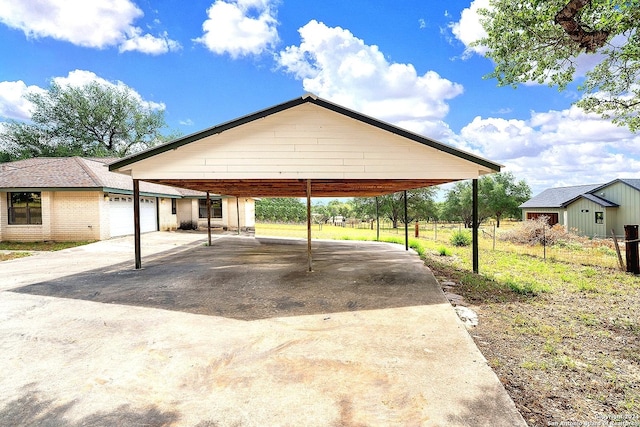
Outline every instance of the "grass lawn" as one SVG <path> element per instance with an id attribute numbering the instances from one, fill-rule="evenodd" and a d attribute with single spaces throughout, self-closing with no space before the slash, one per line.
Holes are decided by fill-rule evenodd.
<path id="1" fill-rule="evenodd" d="M 582 425 L 607 425 L 611 422 L 627 422 L 619 425 L 640 426 L 640 278 L 618 270 L 617 254 L 608 245 L 593 241 L 548 247 L 517 245 L 493 238 L 494 227 L 486 227 L 480 234 L 479 245 L 480 275 L 471 273 L 471 247 L 455 247 L 450 242 L 452 233 L 460 230 L 458 226 L 430 226 L 420 230 L 420 238 L 410 238 L 410 246 L 418 252 L 440 281 L 454 281 L 457 285 L 456 290 L 479 315 L 480 323 L 470 333 L 527 421 L 532 426 L 548 426 L 552 423 L 573 422 Z M 312 237 L 318 239 L 356 240 L 376 240 L 376 230 L 313 225 Z M 256 224 L 256 235 L 306 237 L 306 225 Z M 404 229 L 381 231 L 380 239 L 404 244 Z M 505 222 L 503 229 L 515 226 Z M 414 228 L 410 226 L 410 236 L 414 235 Z"/>
<path id="2" fill-rule="evenodd" d="M 91 241 L 71 242 L 50 242 L 0 242 L 0 251 L 9 251 L 7 252 L 0 253 L 0 261 L 5 261 L 30 256 L 32 252 L 41 251 L 56 251 L 60 250 L 92 243 Z"/>

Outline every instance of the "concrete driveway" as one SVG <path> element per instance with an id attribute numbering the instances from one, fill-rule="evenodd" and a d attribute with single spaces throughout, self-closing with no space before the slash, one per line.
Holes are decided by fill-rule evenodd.
<path id="1" fill-rule="evenodd" d="M 133 241 L 126 238 L 0 263 L 0 425 L 25 426 L 413 426 L 525 426 L 524 421 L 445 298 L 435 278 L 416 255 L 397 245 L 361 242 L 313 242 L 314 272 L 306 272 L 306 243 L 293 240 L 220 237 L 209 247 L 200 233 L 150 233 L 142 236 L 144 270 L 133 271 Z"/>

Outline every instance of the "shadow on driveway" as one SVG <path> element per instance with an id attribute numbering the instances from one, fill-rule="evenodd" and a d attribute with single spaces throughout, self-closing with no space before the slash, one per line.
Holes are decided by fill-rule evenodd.
<path id="1" fill-rule="evenodd" d="M 110 412 L 98 412 L 85 417 L 75 422 L 69 422 L 68 413 L 74 408 L 74 402 L 62 404 L 43 398 L 40 393 L 33 389 L 24 393 L 22 397 L 6 403 L 0 410 L 0 420 L 7 426 L 53 426 L 78 427 L 125 426 L 147 426 L 166 427 L 174 425 L 180 416 L 175 412 L 164 412 L 155 407 L 151 407 L 144 410 L 135 410 L 127 405 L 123 405 Z"/>
<path id="2" fill-rule="evenodd" d="M 296 240 L 225 237 L 215 240 L 212 246 L 197 245 L 186 250 L 161 254 L 144 259 L 143 270 L 132 270 L 129 263 L 123 263 L 74 275 L 17 288 L 12 292 L 164 309 L 244 320 L 253 320 L 266 318 L 439 304 L 446 302 L 434 277 L 428 271 L 418 257 L 410 255 L 397 245 L 369 242 L 339 242 L 313 241 L 313 272 L 307 272 L 306 242 Z"/>

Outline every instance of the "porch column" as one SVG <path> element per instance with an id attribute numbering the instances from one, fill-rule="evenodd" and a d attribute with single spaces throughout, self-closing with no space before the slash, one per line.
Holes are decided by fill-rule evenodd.
<path id="1" fill-rule="evenodd" d="M 135 265 L 135 269 L 142 269 L 141 258 L 141 237 L 140 214 L 140 202 L 139 179 L 133 179 L 133 191 L 134 213 L 134 237 Z"/>

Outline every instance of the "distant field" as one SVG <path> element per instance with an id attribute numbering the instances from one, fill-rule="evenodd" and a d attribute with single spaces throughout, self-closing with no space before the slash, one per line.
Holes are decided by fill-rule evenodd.
<path id="1" fill-rule="evenodd" d="M 494 225 L 480 227 L 479 235 L 479 247 L 481 251 L 491 251 L 506 252 L 553 260 L 615 269 L 618 265 L 618 259 L 610 241 L 606 240 L 606 244 L 581 246 L 576 245 L 547 247 L 518 245 L 492 238 L 494 234 Z M 436 251 L 443 245 L 449 245 L 452 233 L 458 231 L 468 231 L 460 224 L 422 224 L 419 229 L 419 239 L 415 239 L 415 224 L 410 224 L 409 229 L 409 239 L 417 240 L 425 249 Z M 312 238 L 319 239 L 346 240 L 376 240 L 377 232 L 375 228 L 371 230 L 368 224 L 361 224 L 356 227 L 347 226 L 341 227 L 325 224 L 321 226 L 314 224 L 312 228 Z M 256 235 L 271 236 L 281 236 L 306 238 L 307 234 L 306 224 L 285 224 L 257 223 L 256 228 Z M 398 238 L 404 239 L 404 228 L 402 224 L 399 228 L 381 227 L 380 235 L 381 239 Z M 455 255 L 460 257 L 462 264 L 468 259 L 470 267 L 471 248 L 451 248 Z M 495 231 L 496 236 L 505 231 L 517 226 L 517 222 L 504 221 Z"/>

